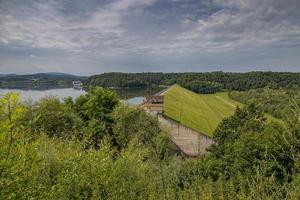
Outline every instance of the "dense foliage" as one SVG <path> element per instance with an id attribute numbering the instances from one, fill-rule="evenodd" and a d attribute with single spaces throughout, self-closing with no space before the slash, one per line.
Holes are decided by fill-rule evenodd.
<path id="1" fill-rule="evenodd" d="M 267 123 L 261 112 L 253 105 L 241 109 L 237 109 L 234 115 L 221 122 L 214 135 L 215 143 L 207 156 L 195 159 L 183 159 L 174 153 L 174 148 L 165 131 L 159 125 L 157 118 L 147 114 L 142 109 L 130 107 L 120 104 L 115 94 L 108 90 L 100 88 L 94 88 L 85 95 L 75 100 L 69 98 L 61 101 L 53 97 L 48 97 L 32 104 L 19 102 L 18 95 L 10 93 L 4 96 L 0 101 L 0 199 L 168 199 L 275 199 L 300 199 L 300 123 L 288 124 Z"/>
<path id="2" fill-rule="evenodd" d="M 253 104 L 257 105 L 258 109 L 263 112 L 268 113 L 279 119 L 286 121 L 290 121 L 292 122 L 299 119 L 299 117 L 295 111 L 300 109 L 300 90 L 299 86 L 294 88 L 286 88 L 278 89 L 266 88 L 239 92 L 237 91 L 231 91 L 229 94 L 230 97 L 235 100 L 247 105 Z"/>
<path id="3" fill-rule="evenodd" d="M 198 93 L 213 93 L 224 90 L 236 90 L 241 91 L 269 86 L 276 88 L 295 85 L 300 86 L 300 73 L 282 72 L 250 72 L 246 73 L 216 72 L 208 72 L 204 73 L 106 73 L 89 77 L 85 84 L 96 86 L 109 87 L 148 87 L 156 85 L 171 85 L 176 83 L 186 88 Z"/>

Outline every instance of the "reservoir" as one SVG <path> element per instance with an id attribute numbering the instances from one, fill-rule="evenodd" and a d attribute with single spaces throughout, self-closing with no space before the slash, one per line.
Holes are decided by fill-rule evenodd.
<path id="1" fill-rule="evenodd" d="M 68 88 L 50 89 L 46 90 L 26 89 L 4 89 L 0 88 L 0 99 L 5 93 L 12 92 L 19 93 L 20 95 L 21 101 L 36 101 L 44 97 L 49 96 L 53 96 L 57 97 L 62 100 L 63 99 L 67 97 L 71 97 L 75 99 L 81 95 L 85 94 L 87 92 L 84 90 L 76 89 L 72 88 Z M 130 104 L 136 105 L 142 103 L 143 101 L 143 97 L 147 95 L 152 95 L 158 92 L 163 89 L 162 88 L 155 88 L 131 88 L 111 89 L 117 93 L 121 100 L 127 101 Z"/>

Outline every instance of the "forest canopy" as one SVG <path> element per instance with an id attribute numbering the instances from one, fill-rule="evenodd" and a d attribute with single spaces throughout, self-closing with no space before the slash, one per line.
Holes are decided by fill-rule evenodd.
<path id="1" fill-rule="evenodd" d="M 175 84 L 178 84 L 188 89 L 198 93 L 213 93 L 225 90 L 232 90 L 245 91 L 245 90 L 261 88 L 268 86 L 275 89 L 277 88 L 295 86 L 300 86 L 300 73 L 284 72 L 254 72 L 240 73 L 224 72 L 218 71 L 220 72 L 190 73 L 106 73 L 89 77 L 86 82 L 87 85 L 106 87 L 149 87 L 162 85 L 167 86 Z"/>

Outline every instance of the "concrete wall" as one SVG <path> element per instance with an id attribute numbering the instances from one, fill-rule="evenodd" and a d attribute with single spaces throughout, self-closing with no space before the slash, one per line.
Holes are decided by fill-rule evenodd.
<path id="1" fill-rule="evenodd" d="M 163 104 L 158 104 L 144 103 L 143 105 L 145 110 L 149 111 L 150 112 L 163 113 Z"/>
<path id="2" fill-rule="evenodd" d="M 192 156 L 194 157 L 203 155 L 207 153 L 206 149 L 211 146 L 213 142 L 212 138 L 205 135 L 197 132 L 185 126 L 184 126 L 177 122 L 161 115 L 158 115 L 158 119 L 162 126 L 166 127 L 170 132 L 171 140 L 179 147 L 182 152 L 188 156 Z"/>

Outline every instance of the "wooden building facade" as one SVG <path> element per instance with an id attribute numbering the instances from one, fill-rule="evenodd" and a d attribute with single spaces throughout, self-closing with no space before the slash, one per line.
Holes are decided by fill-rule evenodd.
<path id="1" fill-rule="evenodd" d="M 154 95 L 152 96 L 145 96 L 144 99 L 144 103 L 143 105 L 145 110 L 154 114 L 163 114 L 164 97 L 165 96 Z"/>

